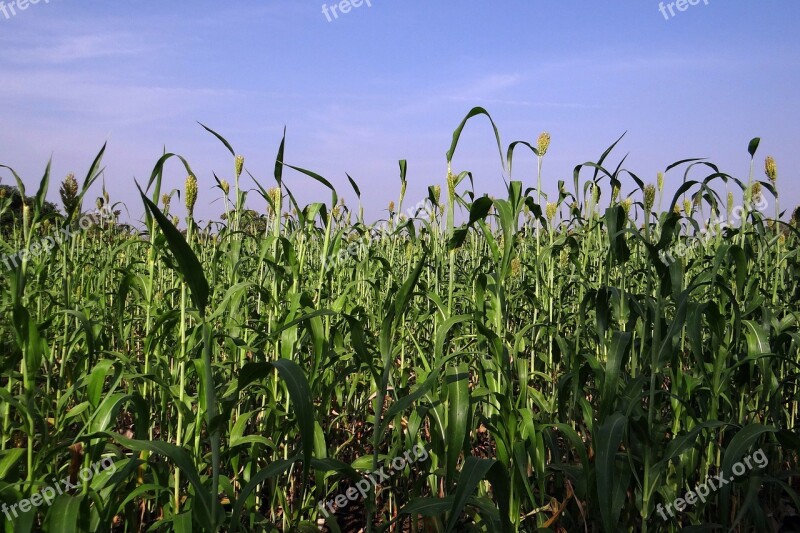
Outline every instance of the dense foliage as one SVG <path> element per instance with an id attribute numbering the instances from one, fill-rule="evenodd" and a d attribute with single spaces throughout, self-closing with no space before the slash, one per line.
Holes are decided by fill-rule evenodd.
<path id="1" fill-rule="evenodd" d="M 68 478 L 76 486 L 14 519 L 16 531 L 139 530 L 359 531 L 676 531 L 688 525 L 715 524 L 741 531 L 770 531 L 789 522 L 798 502 L 798 396 L 800 265 L 797 224 L 778 221 L 777 169 L 772 159 L 756 167 L 757 138 L 748 147 L 754 163 L 747 178 L 739 179 L 702 160 L 680 161 L 650 184 L 612 162 L 614 145 L 594 163 L 581 164 L 550 200 L 541 191 L 541 174 L 550 136 L 497 148 L 508 183 L 505 199 L 476 195 L 469 172 L 449 172 L 463 127 L 472 117 L 489 114 L 477 107 L 458 128 L 447 155 L 448 179 L 408 211 L 405 161 L 400 164 L 400 194 L 386 221 L 364 223 L 357 184 L 350 180 L 360 208 L 351 210 L 322 176 L 284 163 L 282 142 L 275 162 L 275 188 L 264 189 L 225 140 L 218 136 L 233 158 L 231 184 L 219 178 L 213 191 L 223 197 L 224 221 L 199 227 L 192 215 L 199 187 L 188 162 L 169 153 L 159 160 L 142 194 L 146 224 L 135 232 L 112 221 L 87 223 L 75 216 L 100 172 L 101 152 L 80 186 L 65 182 L 67 216 L 54 220 L 44 215 L 49 174 L 1 244 L 5 255 L 29 249 L 11 269 L 0 263 L 0 501 L 10 506 Z M 768 460 L 681 511 L 660 512 L 702 482 L 730 469 L 759 449 Z M 186 221 L 170 215 L 171 195 L 160 196 L 166 165 L 185 171 Z M 289 185 L 310 178 L 330 188 L 331 202 L 298 206 Z M 427 456 L 374 481 L 363 477 L 422 444 Z M 514 178 L 513 157 L 534 157 L 539 176 Z M 251 184 L 269 206 L 261 213 L 246 207 Z M 83 471 L 102 460 L 114 465 L 84 479 Z M 328 505 L 354 487 L 368 487 L 363 494 Z M 675 196 L 664 198 L 664 181 L 679 185 Z M 37 253 L 35 244 L 70 233 Z M 727 222 L 702 235 L 707 220 Z M 11 207 L 0 198 L 0 217 Z"/>

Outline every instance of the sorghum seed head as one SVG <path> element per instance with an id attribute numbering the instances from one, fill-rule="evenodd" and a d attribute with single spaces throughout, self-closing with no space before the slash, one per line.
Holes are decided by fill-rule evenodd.
<path id="1" fill-rule="evenodd" d="M 753 182 L 751 190 L 752 200 L 760 203 L 762 199 L 762 186 L 760 182 Z"/>
<path id="2" fill-rule="evenodd" d="M 537 142 L 537 146 L 540 157 L 544 157 L 548 150 L 550 145 L 551 140 L 551 136 L 548 132 L 544 132 L 539 135 Z"/>
<path id="3" fill-rule="evenodd" d="M 243 170 L 244 161 L 244 157 L 240 155 L 236 155 L 234 163 L 235 169 L 235 175 L 238 179 L 239 178 Z"/>
<path id="4" fill-rule="evenodd" d="M 513 258 L 510 266 L 511 268 L 511 278 L 518 278 L 520 275 L 522 270 L 521 265 L 519 258 Z"/>
<path id="5" fill-rule="evenodd" d="M 227 197 L 230 191 L 230 186 L 229 184 L 226 180 L 222 179 L 224 180 L 220 180 L 220 187 L 225 195 Z"/>
<path id="6" fill-rule="evenodd" d="M 395 204 L 394 201 L 390 201 L 388 205 L 388 209 L 390 213 L 394 213 L 395 208 Z"/>
<path id="7" fill-rule="evenodd" d="M 30 217 L 30 205 L 26 202 L 23 201 L 22 209 L 23 217 L 23 221 L 26 227 L 27 227 Z"/>
<path id="8" fill-rule="evenodd" d="M 63 189 L 66 194 L 73 196 L 78 193 L 78 183 L 73 173 L 69 173 L 65 178 L 62 184 Z"/>
<path id="9" fill-rule="evenodd" d="M 657 175 L 657 183 L 658 191 L 662 191 L 663 190 L 664 182 L 664 176 L 663 172 L 659 172 Z"/>
<path id="10" fill-rule="evenodd" d="M 456 180 L 457 176 L 449 170 L 448 172 L 447 179 L 448 193 L 450 198 L 453 198 L 455 195 Z"/>
<path id="11" fill-rule="evenodd" d="M 727 213 L 729 217 L 732 213 L 734 206 L 734 196 L 732 192 L 728 192 L 727 197 Z"/>
<path id="12" fill-rule="evenodd" d="M 684 213 L 687 217 L 691 217 L 692 213 L 692 209 L 693 205 L 691 200 L 685 199 L 683 203 L 683 207 Z"/>
<path id="13" fill-rule="evenodd" d="M 104 204 L 104 199 L 100 197 L 98 197 L 96 201 L 96 206 L 98 210 L 101 210 L 103 208 Z"/>
<path id="14" fill-rule="evenodd" d="M 776 182 L 777 178 L 777 166 L 774 157 L 768 156 L 765 161 L 765 172 L 767 176 L 774 186 Z"/>
<path id="15" fill-rule="evenodd" d="M 612 188 L 612 203 L 616 201 L 619 195 L 620 189 L 619 185 L 614 185 Z"/>
<path id="16" fill-rule="evenodd" d="M 8 197 L 7 196 L 7 189 L 3 188 L 4 189 L 0 189 L 0 199 Z"/>
<path id="17" fill-rule="evenodd" d="M 280 205 L 282 195 L 280 187 L 273 187 L 268 190 L 267 193 L 270 201 L 274 209 L 278 209 Z"/>
<path id="18" fill-rule="evenodd" d="M 77 205 L 78 199 L 78 183 L 73 173 L 69 173 L 65 178 L 60 189 L 60 195 L 62 200 L 62 204 L 67 212 L 71 212 Z"/>
<path id="19" fill-rule="evenodd" d="M 645 212 L 650 213 L 654 206 L 656 193 L 656 188 L 653 184 L 648 184 L 644 190 L 644 200 Z"/>
<path id="20" fill-rule="evenodd" d="M 568 247 L 563 247 L 560 253 L 559 264 L 562 269 L 567 267 L 569 264 L 570 252 Z"/>
<path id="21" fill-rule="evenodd" d="M 162 203 L 166 209 L 166 207 L 169 207 L 171 199 L 171 196 L 167 194 L 163 194 L 162 197 Z"/>
<path id="22" fill-rule="evenodd" d="M 552 221 L 555 217 L 558 209 L 558 205 L 556 203 L 552 202 L 547 202 L 546 207 L 546 215 L 548 220 Z"/>
<path id="23" fill-rule="evenodd" d="M 187 176 L 185 183 L 185 204 L 190 216 L 193 214 L 193 210 L 196 203 L 198 192 L 198 186 L 196 177 L 191 174 Z"/>
<path id="24" fill-rule="evenodd" d="M 622 202 L 622 206 L 624 211 L 626 215 L 626 217 L 630 215 L 630 211 L 633 201 L 633 199 L 629 197 L 629 198 L 624 199 Z"/>
<path id="25" fill-rule="evenodd" d="M 441 188 L 439 185 L 435 185 L 432 189 L 435 202 L 438 205 L 440 201 L 441 193 Z"/>

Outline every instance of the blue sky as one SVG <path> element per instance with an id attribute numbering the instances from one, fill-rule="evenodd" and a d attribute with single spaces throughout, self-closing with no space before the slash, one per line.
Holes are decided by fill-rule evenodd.
<path id="1" fill-rule="evenodd" d="M 756 135 L 763 138 L 756 168 L 762 178 L 763 157 L 771 153 L 778 160 L 782 208 L 799 205 L 800 75 L 800 3 L 787 1 L 703 0 L 666 21 L 654 0 L 616 0 L 612 2 L 507 0 L 503 2 L 373 0 L 328 23 L 320 0 L 268 0 L 165 2 L 43 0 L 7 19 L 0 14 L 0 162 L 16 169 L 33 189 L 52 154 L 55 183 L 72 170 L 82 179 L 99 147 L 108 140 L 105 179 L 113 200 L 125 202 L 134 220 L 143 214 L 133 181 L 145 182 L 164 147 L 187 157 L 200 181 L 199 218 L 217 218 L 222 209 L 211 173 L 231 179 L 232 161 L 225 148 L 195 123 L 201 121 L 226 136 L 264 186 L 273 186 L 272 168 L 284 125 L 287 129 L 286 162 L 319 172 L 331 181 L 352 206 L 356 201 L 344 172 L 360 183 L 365 210 L 372 219 L 382 215 L 399 190 L 398 159 L 409 160 L 408 203 L 424 198 L 428 184 L 444 183 L 447 151 L 453 130 L 473 106 L 484 106 L 494 117 L 505 145 L 517 139 L 533 142 L 541 131 L 549 131 L 554 141 L 545 162 L 545 192 L 555 193 L 559 178 L 570 183 L 574 165 L 597 158 L 622 132 L 628 132 L 616 155 L 630 154 L 625 166 L 650 183 L 670 162 L 689 157 L 707 157 L 729 173 L 745 179 L 748 169 L 747 142 Z M 488 122 L 478 118 L 466 128 L 453 168 L 474 171 L 477 191 L 502 195 L 503 174 Z M 288 172 L 285 180 L 303 203 L 330 200 L 325 189 L 300 174 Z M 512 176 L 534 186 L 535 161 L 521 151 Z M 167 168 L 165 188 L 181 188 L 186 174 L 177 164 Z M 667 186 L 674 191 L 683 176 L 670 173 Z M 249 207 L 263 211 L 265 203 L 253 193 Z M 59 198 L 54 184 L 49 198 Z M 0 172 L 4 184 L 13 178 Z"/>

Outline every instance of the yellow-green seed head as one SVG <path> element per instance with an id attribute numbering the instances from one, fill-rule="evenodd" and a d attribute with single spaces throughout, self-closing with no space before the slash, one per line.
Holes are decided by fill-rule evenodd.
<path id="1" fill-rule="evenodd" d="M 273 187 L 268 190 L 267 193 L 270 201 L 275 210 L 279 209 L 280 204 L 282 195 L 280 187 Z"/>
<path id="2" fill-rule="evenodd" d="M 388 205 L 388 210 L 390 213 L 394 213 L 395 209 L 395 203 L 394 201 L 390 201 Z"/>
<path id="3" fill-rule="evenodd" d="M 683 202 L 683 207 L 684 213 L 687 217 L 691 217 L 692 213 L 692 208 L 693 204 L 692 203 L 689 199 L 685 199 Z"/>
<path id="4" fill-rule="evenodd" d="M 630 215 L 630 210 L 632 206 L 633 200 L 631 197 L 624 199 L 622 202 L 622 206 L 624 211 L 626 215 L 626 217 Z"/>
<path id="5" fill-rule="evenodd" d="M 221 181 L 220 179 L 220 187 L 226 197 L 229 195 L 230 190 L 230 186 L 229 184 L 226 180 L 222 179 Z"/>
<path id="6" fill-rule="evenodd" d="M 172 224 L 177 227 L 179 223 L 179 218 L 176 216 L 172 216 Z"/>
<path id="7" fill-rule="evenodd" d="M 679 204 L 675 204 L 673 207 L 673 213 L 680 215 L 681 213 L 681 208 Z"/>
<path id="8" fill-rule="evenodd" d="M 728 192 L 727 197 L 727 213 L 728 217 L 730 217 L 733 211 L 735 201 L 734 200 L 734 196 L 732 192 Z"/>
<path id="9" fill-rule="evenodd" d="M 192 215 L 197 200 L 198 192 L 198 186 L 196 177 L 190 173 L 185 180 L 185 205 L 190 216 Z"/>
<path id="10" fill-rule="evenodd" d="M 98 197 L 96 201 L 96 206 L 98 210 L 101 210 L 103 208 L 104 204 L 104 200 L 102 197 Z"/>
<path id="11" fill-rule="evenodd" d="M 0 189 L 0 199 L 6 198 L 7 196 L 7 189 Z"/>
<path id="12" fill-rule="evenodd" d="M 560 253 L 559 264 L 562 269 L 568 267 L 569 263 L 570 255 L 568 247 L 563 247 Z"/>
<path id="13" fill-rule="evenodd" d="M 440 203 L 441 191 L 441 187 L 438 185 L 436 185 L 432 187 L 433 194 L 435 202 L 438 205 Z"/>
<path id="14" fill-rule="evenodd" d="M 520 275 L 522 270 L 521 261 L 516 257 L 512 259 L 510 267 L 510 273 L 512 278 L 518 278 Z"/>
<path id="15" fill-rule="evenodd" d="M 751 196 L 752 200 L 758 203 L 762 202 L 762 194 L 763 190 L 760 182 L 754 182 L 751 187 Z"/>
<path id="16" fill-rule="evenodd" d="M 244 157 L 240 155 L 236 155 L 234 163 L 235 169 L 235 175 L 238 179 L 240 177 L 243 170 L 244 162 Z"/>
<path id="17" fill-rule="evenodd" d="M 768 156 L 765 161 L 765 172 L 767 176 L 773 185 L 774 186 L 776 182 L 777 178 L 777 166 L 774 157 Z"/>
<path id="18" fill-rule="evenodd" d="M 28 228 L 30 221 L 30 207 L 27 203 L 23 201 L 22 209 L 23 219 L 23 224 L 24 228 Z"/>
<path id="19" fill-rule="evenodd" d="M 447 179 L 447 183 L 449 198 L 454 198 L 455 194 L 456 181 L 457 177 L 455 174 L 450 171 L 448 171 Z"/>
<path id="20" fill-rule="evenodd" d="M 620 192 L 620 188 L 617 184 L 612 187 L 612 203 L 616 202 L 618 198 Z"/>
<path id="21" fill-rule="evenodd" d="M 662 191 L 664 186 L 664 176 L 663 172 L 659 172 L 657 175 L 657 185 L 658 191 Z"/>
<path id="22" fill-rule="evenodd" d="M 74 197 L 78 192 L 78 183 L 73 173 L 69 173 L 65 178 L 62 184 L 64 194 Z"/>
<path id="23" fill-rule="evenodd" d="M 558 206 L 556 203 L 552 202 L 547 202 L 546 207 L 546 213 L 547 219 L 551 221 L 551 222 L 555 219 L 556 213 L 557 215 Z"/>
<path id="24" fill-rule="evenodd" d="M 163 194 L 161 199 L 163 204 L 166 209 L 170 206 L 171 196 L 167 194 Z"/>
<path id="25" fill-rule="evenodd" d="M 593 203 L 596 204 L 599 202 L 600 196 L 600 189 L 597 185 L 593 185 L 592 188 L 592 195 Z"/>
<path id="26" fill-rule="evenodd" d="M 59 192 L 62 200 L 62 204 L 67 212 L 71 212 L 77 207 L 78 199 L 78 183 L 73 173 L 69 173 L 65 178 L 62 184 Z"/>
<path id="27" fill-rule="evenodd" d="M 644 190 L 644 205 L 646 213 L 650 213 L 654 206 L 656 194 L 656 188 L 653 184 L 648 184 Z"/>
<path id="28" fill-rule="evenodd" d="M 548 132 L 544 132 L 539 135 L 537 142 L 537 146 L 540 157 L 544 157 L 548 150 L 550 145 L 551 140 L 551 136 Z"/>

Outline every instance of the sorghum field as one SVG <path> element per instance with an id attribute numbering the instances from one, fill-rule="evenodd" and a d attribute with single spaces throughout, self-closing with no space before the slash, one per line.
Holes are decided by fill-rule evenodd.
<path id="1" fill-rule="evenodd" d="M 648 178 L 627 170 L 616 143 L 592 163 L 583 163 L 548 196 L 540 191 L 550 136 L 502 146 L 497 130 L 498 170 L 508 177 L 506 196 L 493 199 L 475 190 L 471 173 L 454 168 L 462 128 L 494 127 L 483 108 L 475 108 L 456 129 L 446 157 L 448 172 L 424 199 L 406 197 L 406 161 L 399 162 L 396 199 L 381 222 L 365 221 L 358 184 L 338 192 L 323 177 L 283 161 L 284 143 L 278 147 L 273 177 L 260 175 L 222 137 L 210 130 L 209 145 L 230 151 L 230 172 L 213 177 L 173 153 L 159 158 L 150 177 L 140 180 L 141 199 L 126 199 L 127 208 L 147 215 L 137 226 L 121 223 L 122 203 L 85 194 L 100 185 L 102 151 L 84 178 L 53 185 L 48 171 L 27 202 L 20 178 L 8 166 L 1 169 L 7 186 L 0 203 L 2 253 L 13 257 L 0 267 L 0 492 L 6 531 L 541 531 L 794 531 L 798 500 L 798 397 L 800 266 L 797 219 L 780 212 L 776 161 L 758 154 L 758 138 L 748 145 L 752 166 L 729 173 L 704 160 L 683 160 Z M 299 206 L 291 191 L 315 180 L 331 189 L 325 202 Z M 199 224 L 192 215 L 195 203 L 217 200 L 222 220 Z M 60 213 L 45 209 L 45 193 L 60 186 Z M 539 175 L 516 175 L 514 161 L 536 161 Z M 691 498 L 689 492 L 719 475 L 728 481 Z M 184 203 L 190 216 L 179 220 L 169 210 Z M 97 205 L 106 215 L 85 218 Z"/>

